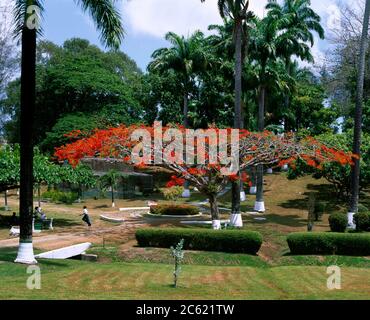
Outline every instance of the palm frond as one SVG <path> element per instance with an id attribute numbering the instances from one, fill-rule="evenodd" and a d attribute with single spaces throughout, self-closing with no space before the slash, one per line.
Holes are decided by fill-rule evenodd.
<path id="1" fill-rule="evenodd" d="M 116 49 L 119 47 L 124 37 L 124 31 L 121 20 L 121 14 L 117 9 L 115 5 L 116 0 L 75 0 L 76 3 L 85 11 L 89 12 L 97 27 L 101 34 L 99 39 L 107 46 Z"/>
<path id="2" fill-rule="evenodd" d="M 13 13 L 13 24 L 14 36 L 17 40 L 21 36 L 22 30 L 26 25 L 29 18 L 31 18 L 31 15 L 40 15 L 35 18 L 41 22 L 44 9 L 43 4 L 43 0 L 16 0 L 14 4 Z M 35 6 L 40 9 L 37 11 L 29 10 L 30 6 Z M 40 35 L 43 32 L 41 27 L 37 30 Z"/>

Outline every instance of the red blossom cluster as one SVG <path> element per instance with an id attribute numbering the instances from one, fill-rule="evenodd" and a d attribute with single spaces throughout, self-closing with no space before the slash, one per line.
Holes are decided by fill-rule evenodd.
<path id="1" fill-rule="evenodd" d="M 183 186 L 185 181 L 183 178 L 178 177 L 174 175 L 172 177 L 171 175 L 171 179 L 168 183 L 167 181 L 166 187 L 169 188 L 176 186 Z"/>

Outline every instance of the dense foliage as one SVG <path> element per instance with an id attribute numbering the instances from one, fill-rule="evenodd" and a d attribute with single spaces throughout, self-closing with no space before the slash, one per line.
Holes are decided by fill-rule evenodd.
<path id="1" fill-rule="evenodd" d="M 90 129 L 98 126 L 103 127 L 123 123 L 132 123 L 140 120 L 141 108 L 140 102 L 142 89 L 141 80 L 141 72 L 133 61 L 121 52 L 103 52 L 97 47 L 90 44 L 87 40 L 77 39 L 72 39 L 59 46 L 47 41 L 41 41 L 38 46 L 37 61 L 37 90 L 36 113 L 34 121 L 34 136 L 36 143 L 42 143 L 43 148 L 52 149 L 60 143 L 64 133 L 67 133 L 75 129 Z M 19 105 L 20 81 L 16 80 L 8 85 L 7 98 L 1 102 L 2 111 L 11 118 L 6 125 L 6 137 L 9 142 L 19 142 Z"/>
<path id="2" fill-rule="evenodd" d="M 306 174 L 312 174 L 316 179 L 324 178 L 333 185 L 338 196 L 345 200 L 349 197 L 351 185 L 351 167 L 348 165 L 343 165 L 333 162 L 324 164 L 319 170 L 307 165 L 307 162 L 303 161 L 300 159 L 291 167 L 288 173 L 288 178 L 293 179 Z M 316 139 L 321 142 L 330 147 L 346 151 L 352 150 L 352 145 L 353 135 L 351 131 L 340 134 L 331 134 L 329 133 L 317 136 Z M 360 186 L 361 190 L 370 186 L 370 135 L 365 133 L 362 139 L 362 155 L 360 163 L 361 169 Z"/>

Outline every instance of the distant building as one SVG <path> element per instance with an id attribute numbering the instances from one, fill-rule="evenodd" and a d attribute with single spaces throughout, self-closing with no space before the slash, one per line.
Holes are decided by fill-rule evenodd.
<path id="1" fill-rule="evenodd" d="M 119 160 L 110 158 L 96 158 L 93 157 L 81 159 L 81 163 L 90 167 L 93 171 L 94 175 L 98 178 L 104 175 L 113 169 L 121 173 L 122 177 L 115 191 L 115 197 L 118 199 L 128 198 L 138 194 L 142 194 L 145 195 L 153 192 L 153 176 L 148 174 L 135 172 L 134 167 L 126 164 Z M 97 187 L 83 191 L 82 196 L 84 198 L 91 198 L 110 197 L 111 195 L 109 190 L 102 193 L 98 186 Z"/>

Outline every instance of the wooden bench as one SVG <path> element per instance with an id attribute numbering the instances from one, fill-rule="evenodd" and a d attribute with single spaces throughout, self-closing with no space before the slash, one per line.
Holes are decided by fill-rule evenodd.
<path id="1" fill-rule="evenodd" d="M 49 230 L 53 230 L 53 218 L 49 219 L 39 220 L 35 220 L 34 223 L 34 230 L 36 231 Z"/>

